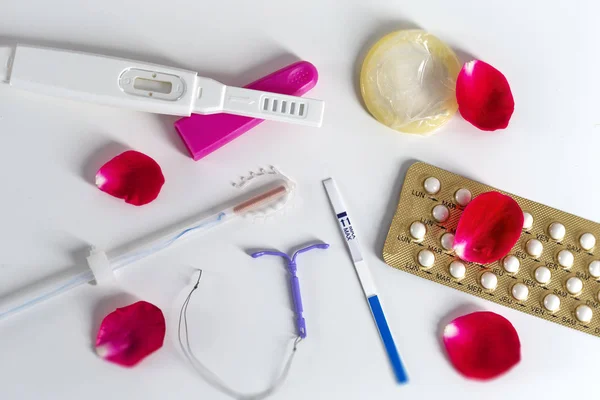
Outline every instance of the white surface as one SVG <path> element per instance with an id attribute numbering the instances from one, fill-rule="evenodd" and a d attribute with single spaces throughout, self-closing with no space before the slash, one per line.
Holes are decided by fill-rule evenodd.
<path id="1" fill-rule="evenodd" d="M 134 369 L 124 370 L 99 360 L 90 347 L 99 322 L 106 313 L 131 301 L 130 297 L 89 285 L 25 314 L 0 323 L 2 399 L 36 400 L 43 399 L 224 399 L 187 367 L 174 342 L 177 310 L 190 287 L 193 267 L 206 270 L 200 288 L 189 309 L 193 345 L 202 360 L 240 391 L 261 390 L 277 372 L 294 325 L 284 266 L 280 260 L 252 260 L 246 250 L 271 246 L 284 251 L 317 238 L 333 244 L 329 250 L 304 254 L 298 269 L 308 331 L 308 339 L 301 344 L 288 381 L 273 399 L 504 399 L 514 397 L 587 398 L 594 387 L 572 382 L 596 382 L 600 339 L 519 312 L 387 267 L 381 260 L 381 252 L 407 166 L 417 159 L 592 220 L 599 220 L 597 173 L 597 154 L 600 142 L 599 52 L 594 50 L 600 33 L 598 2 L 499 1 L 306 0 L 302 3 L 192 0 L 143 1 L 3 0 L 0 16 L 0 38 L 113 55 L 194 70 L 230 85 L 245 84 L 303 57 L 318 67 L 321 81 L 309 96 L 327 101 L 324 125 L 318 129 L 267 122 L 196 164 L 188 157 L 172 126 L 174 118 L 84 104 L 0 88 L 1 178 L 3 189 L 1 216 L 2 270 L 1 291 L 10 291 L 58 271 L 85 264 L 84 249 L 91 243 L 108 250 L 203 211 L 237 193 L 228 182 L 251 170 L 273 163 L 297 180 L 299 190 L 294 209 L 268 222 L 235 221 L 119 274 L 123 292 L 153 302 L 164 310 L 169 328 L 164 348 Z M 499 68 L 509 78 L 517 108 L 507 131 L 479 132 L 458 116 L 434 136 L 424 138 L 399 134 L 371 119 L 356 94 L 357 68 L 368 45 L 390 30 L 417 26 L 426 28 L 457 49 L 463 61 L 474 55 Z M 475 309 L 493 310 L 509 319 L 520 334 L 523 361 L 506 375 L 489 383 L 470 382 L 456 373 L 439 348 L 440 328 L 452 316 Z M 386 315 L 411 379 L 406 387 L 397 386 L 320 181 L 327 176 L 335 176 L 362 236 L 364 253 L 380 292 Z M 124 148 L 133 148 L 153 156 L 162 166 L 168 182 L 156 202 L 137 209 L 99 192 L 92 184 L 95 169 Z M 546 160 L 560 154 L 561 168 L 548 169 Z"/>

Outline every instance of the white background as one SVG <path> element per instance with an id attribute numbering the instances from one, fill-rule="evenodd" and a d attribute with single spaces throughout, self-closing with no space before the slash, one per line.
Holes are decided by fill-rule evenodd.
<path id="1" fill-rule="evenodd" d="M 90 244 L 109 249 L 193 215 L 237 194 L 229 182 L 251 170 L 273 163 L 298 182 L 298 198 L 293 209 L 267 223 L 238 220 L 122 272 L 119 289 L 104 289 L 88 285 L 0 324 L 0 398 L 5 399 L 224 399 L 186 364 L 176 345 L 176 315 L 191 282 L 192 268 L 203 268 L 206 276 L 190 307 L 193 345 L 202 361 L 238 390 L 249 393 L 265 387 L 278 370 L 293 328 L 285 269 L 278 259 L 251 260 L 246 251 L 269 246 L 286 251 L 317 238 L 332 244 L 330 250 L 304 254 L 298 265 L 308 329 L 287 382 L 273 399 L 411 399 L 415 398 L 486 399 L 524 398 L 530 395 L 547 398 L 571 398 L 592 393 L 598 374 L 599 339 L 470 296 L 390 268 L 381 261 L 381 252 L 406 169 L 415 160 L 422 160 L 534 200 L 594 220 L 599 220 L 598 156 L 600 125 L 598 90 L 598 6 L 596 2 L 494 1 L 305 0 L 272 2 L 185 0 L 156 1 L 2 0 L 0 15 L 0 41 L 17 41 L 102 53 L 192 69 L 232 85 L 242 85 L 302 58 L 316 64 L 321 78 L 310 96 L 327 101 L 324 127 L 317 129 L 266 122 L 199 162 L 191 161 L 173 128 L 174 118 L 65 101 L 0 87 L 0 178 L 2 193 L 0 212 L 0 287 L 4 294 L 50 274 L 83 264 L 85 250 Z M 455 48 L 463 61 L 475 57 L 489 62 L 507 74 L 517 106 L 508 130 L 491 133 L 478 131 L 458 116 L 433 137 L 423 138 L 399 134 L 376 122 L 363 108 L 357 94 L 357 69 L 368 46 L 388 31 L 412 27 L 425 28 Z M 490 383 L 468 382 L 454 371 L 439 348 L 439 324 L 459 309 L 486 309 L 501 313 L 515 325 L 522 342 L 522 362 L 506 375 Z M 130 371 L 99 360 L 91 348 L 100 319 L 115 308 L 141 298 L 162 307 L 169 327 L 163 348 Z M 335 176 L 352 214 L 396 340 L 411 377 L 410 385 L 397 387 L 320 181 Z M 167 181 L 157 201 L 138 209 L 101 192 L 92 185 L 96 168 L 127 147 L 155 157 L 163 169 Z"/>

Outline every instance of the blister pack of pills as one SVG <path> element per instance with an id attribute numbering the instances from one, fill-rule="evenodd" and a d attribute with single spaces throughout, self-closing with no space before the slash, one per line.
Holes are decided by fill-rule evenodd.
<path id="1" fill-rule="evenodd" d="M 399 201 L 384 247 L 383 258 L 388 265 L 421 277 L 550 321 L 600 337 L 600 252 L 595 241 L 600 235 L 600 224 L 576 216 L 521 197 L 516 196 L 425 163 L 418 162 L 409 167 Z M 463 210 L 475 196 L 489 191 L 496 191 L 512 197 L 525 213 L 523 231 L 518 241 L 507 256 L 496 262 L 484 265 L 460 260 L 453 252 L 454 233 Z"/>

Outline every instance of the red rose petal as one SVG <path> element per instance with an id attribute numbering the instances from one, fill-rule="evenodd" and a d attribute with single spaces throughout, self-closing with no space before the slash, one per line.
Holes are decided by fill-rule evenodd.
<path id="1" fill-rule="evenodd" d="M 510 197 L 497 192 L 487 192 L 476 197 L 468 204 L 460 218 L 455 235 L 454 250 L 461 259 L 482 264 L 486 264 L 499 260 L 507 254 L 517 242 L 522 232 L 524 215 L 520 207 L 516 201 Z"/>
<path id="2" fill-rule="evenodd" d="M 100 168 L 96 175 L 96 184 L 99 189 L 115 197 L 124 199 L 127 203 L 139 206 L 146 204 L 154 200 L 158 195 L 165 181 L 161 168 L 152 158 L 142 153 L 135 151 L 127 151 L 110 160 Z"/>
<path id="3" fill-rule="evenodd" d="M 506 128 L 514 111 L 514 99 L 508 81 L 502 73 L 490 65 L 480 60 L 474 60 L 465 64 L 458 76 L 456 86 L 456 97 L 460 112 L 463 118 L 481 130 L 490 131 Z"/>
<path id="4" fill-rule="evenodd" d="M 496 377 L 506 372 L 520 361 L 521 357 L 519 337 L 513 325 L 505 318 L 492 312 L 475 312 L 455 319 L 444 328 L 443 341 L 449 358 L 454 367 L 463 375 L 468 378 L 482 380 L 488 380 Z"/>
<path id="5" fill-rule="evenodd" d="M 104 318 L 98 333 L 96 343 L 96 351 L 99 357 L 119 365 L 127 367 L 132 367 L 150 354 L 162 347 L 165 335 L 166 326 L 162 311 L 154 305 L 144 301 L 140 301 L 131 305 L 117 309 Z"/>

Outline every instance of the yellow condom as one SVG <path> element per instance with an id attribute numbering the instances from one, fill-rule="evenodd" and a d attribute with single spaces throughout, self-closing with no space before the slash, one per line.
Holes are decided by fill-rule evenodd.
<path id="1" fill-rule="evenodd" d="M 421 134 L 430 133 L 444 124 L 456 113 L 458 107 L 455 94 L 456 79 L 460 70 L 460 65 L 457 57 L 451 48 L 434 36 L 422 30 L 403 30 L 388 34 L 379 40 L 369 51 L 363 63 L 360 78 L 361 93 L 367 109 L 377 120 L 393 129 L 406 133 Z"/>

